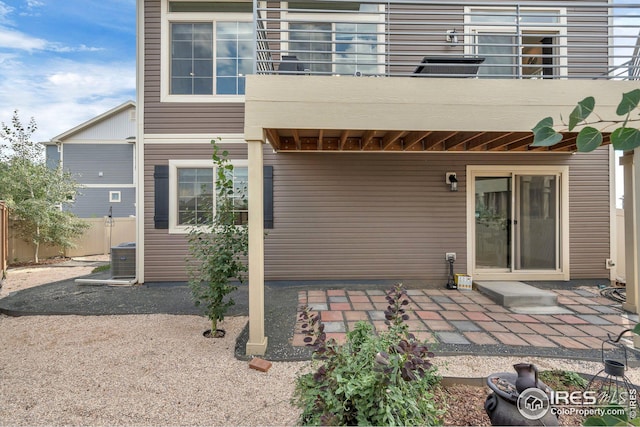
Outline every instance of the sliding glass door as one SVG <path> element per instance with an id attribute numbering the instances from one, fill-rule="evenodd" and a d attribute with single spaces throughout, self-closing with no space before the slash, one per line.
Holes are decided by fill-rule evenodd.
<path id="1" fill-rule="evenodd" d="M 519 174 L 511 173 L 474 176 L 474 213 L 475 269 L 503 273 L 511 273 L 521 271 L 557 271 L 561 270 L 560 249 L 561 242 L 560 229 L 560 180 L 558 174 Z"/>

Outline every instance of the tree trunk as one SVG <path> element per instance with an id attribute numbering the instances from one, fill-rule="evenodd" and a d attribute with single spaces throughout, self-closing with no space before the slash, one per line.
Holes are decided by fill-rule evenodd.
<path id="1" fill-rule="evenodd" d="M 39 227 L 36 227 L 36 234 L 37 240 L 35 244 L 34 262 L 37 264 L 39 263 Z"/>

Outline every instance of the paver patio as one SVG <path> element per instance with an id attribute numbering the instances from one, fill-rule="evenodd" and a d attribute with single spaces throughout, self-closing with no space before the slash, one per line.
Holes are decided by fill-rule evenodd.
<path id="1" fill-rule="evenodd" d="M 559 304 L 574 314 L 518 314 L 496 304 L 490 299 L 476 291 L 429 289 L 411 289 L 406 293 L 410 304 L 405 307 L 410 318 L 407 322 L 410 332 L 433 343 L 454 344 L 459 346 L 480 345 L 497 345 L 527 347 L 559 348 L 573 350 L 601 350 L 602 342 L 608 338 L 608 334 L 618 334 L 626 328 L 632 327 L 638 320 L 638 316 L 622 311 L 619 304 L 600 295 L 597 289 L 567 289 L 557 290 Z M 307 304 L 318 313 L 325 324 L 328 337 L 342 343 L 346 340 L 346 334 L 359 320 L 370 321 L 378 331 L 384 328 L 384 310 L 387 304 L 383 291 L 377 290 L 347 291 L 340 289 L 302 290 L 298 292 L 298 301 L 301 307 Z M 292 342 L 294 346 L 305 345 L 303 332 L 298 324 Z"/>

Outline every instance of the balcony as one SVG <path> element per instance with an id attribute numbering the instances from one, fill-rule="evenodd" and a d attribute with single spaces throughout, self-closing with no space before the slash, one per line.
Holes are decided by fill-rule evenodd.
<path id="1" fill-rule="evenodd" d="M 640 28 L 640 4 L 609 4 L 605 1 L 593 2 L 525 2 L 399 1 L 391 0 L 384 2 L 364 0 L 358 2 L 343 0 L 280 2 L 258 2 L 254 3 L 256 30 L 256 74 L 389 76 L 522 79 L 640 79 L 638 40 Z"/>
<path id="2" fill-rule="evenodd" d="M 565 132 L 565 141 L 552 147 L 532 147 L 532 128 L 543 116 L 566 117 L 578 101 L 587 96 L 595 96 L 599 114 L 614 116 L 621 94 L 637 88 L 640 77 L 639 51 L 640 3 L 617 5 L 604 2 L 535 2 L 386 1 L 316 0 L 284 3 L 274 2 L 255 2 L 255 74 L 247 77 L 245 105 L 245 137 L 249 140 L 266 138 L 276 151 L 360 151 L 445 152 L 462 151 L 489 152 L 526 151 L 576 152 L 575 133 Z M 602 124 L 606 144 L 609 138 Z"/>

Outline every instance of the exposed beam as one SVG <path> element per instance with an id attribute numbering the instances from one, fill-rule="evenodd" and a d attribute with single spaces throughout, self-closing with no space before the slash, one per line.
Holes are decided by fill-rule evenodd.
<path id="1" fill-rule="evenodd" d="M 281 141 L 276 129 L 266 129 L 267 138 L 271 141 L 271 144 L 276 151 L 280 149 L 281 145 Z"/>
<path id="2" fill-rule="evenodd" d="M 297 150 L 301 150 L 301 142 L 298 130 L 297 129 L 293 129 L 292 132 L 293 132 L 293 136 L 296 146 Z"/>
<path id="3" fill-rule="evenodd" d="M 343 130 L 340 136 L 339 146 L 339 150 L 342 151 L 343 150 L 347 140 L 349 136 L 349 130 Z"/>
<path id="4" fill-rule="evenodd" d="M 511 133 L 504 137 L 505 138 L 500 138 L 493 142 L 487 145 L 487 151 L 497 151 L 507 146 L 512 143 L 516 143 L 524 140 L 528 140 L 533 135 L 530 133 Z"/>
<path id="5" fill-rule="evenodd" d="M 514 141 L 509 144 L 506 147 L 508 152 L 509 151 L 515 151 L 523 148 L 527 148 L 533 141 L 533 133 L 530 134 L 524 138 L 519 139 L 518 141 Z"/>
<path id="6" fill-rule="evenodd" d="M 367 130 L 363 135 L 361 139 L 361 149 L 363 150 L 373 142 L 373 138 L 375 135 L 375 131 L 373 130 Z"/>
<path id="7" fill-rule="evenodd" d="M 457 131 L 446 132 L 442 131 L 433 132 L 425 142 L 424 151 L 429 150 L 437 145 L 441 144 L 449 138 L 455 135 Z"/>
<path id="8" fill-rule="evenodd" d="M 317 149 L 318 151 L 322 151 L 323 149 L 323 129 L 320 129 L 318 132 Z"/>
<path id="9" fill-rule="evenodd" d="M 392 145 L 399 139 L 404 136 L 408 132 L 400 131 L 390 131 L 385 134 L 382 140 L 382 151 L 386 150 Z"/>
<path id="10" fill-rule="evenodd" d="M 563 135 L 563 140 L 559 143 L 552 146 L 548 147 L 550 151 L 560 151 L 567 148 L 576 147 L 577 135 L 578 134 L 573 133 L 571 134 L 567 134 Z"/>
<path id="11" fill-rule="evenodd" d="M 468 132 L 460 132 L 445 141 L 444 145 L 445 145 L 444 149 L 447 151 L 456 149 L 458 147 L 463 146 L 464 149 L 467 143 L 479 137 L 484 134 L 484 132 L 473 134 L 470 137 Z"/>
<path id="12" fill-rule="evenodd" d="M 421 132 L 410 132 L 404 139 L 404 151 L 409 150 L 415 145 L 421 142 L 425 138 L 433 132 L 430 131 L 425 131 Z"/>
<path id="13" fill-rule="evenodd" d="M 488 144 L 492 143 L 501 139 L 502 138 L 510 138 L 513 133 L 511 132 L 506 134 L 499 132 L 484 132 L 481 137 L 475 139 L 467 144 L 466 149 L 470 151 L 475 150 L 480 150 Z"/>

